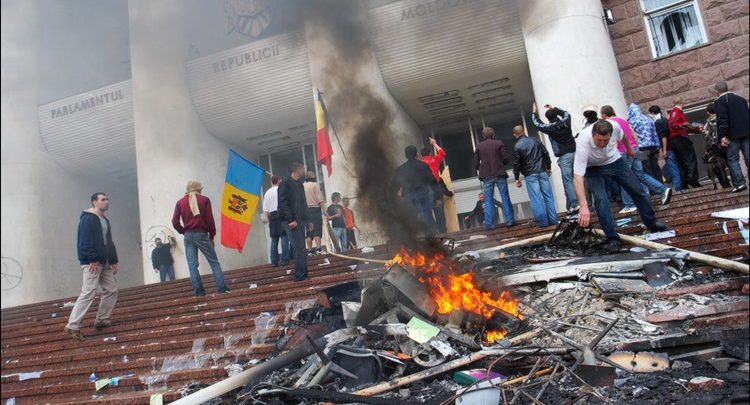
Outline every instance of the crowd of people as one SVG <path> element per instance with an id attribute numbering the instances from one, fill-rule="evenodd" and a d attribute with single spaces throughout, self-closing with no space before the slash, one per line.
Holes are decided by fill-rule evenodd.
<path id="1" fill-rule="evenodd" d="M 746 166 L 750 166 L 750 120 L 747 100 L 729 91 L 725 82 L 715 84 L 716 99 L 706 106 L 707 119 L 703 126 L 692 125 L 685 117 L 682 98 L 676 97 L 665 118 L 659 106 L 649 106 L 647 117 L 634 102 L 627 108 L 627 118 L 618 117 L 611 105 L 583 107 L 584 128 L 574 137 L 569 112 L 548 104 L 544 115 L 548 122 L 542 121 L 533 103 L 531 120 L 535 128 L 547 135 L 561 174 L 568 215 L 576 215 L 581 226 L 589 226 L 593 209 L 607 238 L 606 246 L 609 251 L 620 250 L 620 240 L 614 225 L 611 207 L 612 199 L 622 200 L 624 213 L 637 211 L 645 227 L 654 232 L 666 230 L 669 225 L 657 219 L 649 196 L 658 195 L 662 204 L 669 204 L 673 192 L 690 187 L 700 187 L 696 153 L 688 134 L 702 132 L 705 149 L 703 161 L 713 182 L 739 193 L 748 188 L 740 163 L 741 154 Z M 314 172 L 306 172 L 303 163 L 292 163 L 286 177 L 273 176 L 263 199 L 262 207 L 269 224 L 271 241 L 270 258 L 272 266 L 286 266 L 294 259 L 294 281 L 308 279 L 307 256 L 324 253 L 321 241 L 324 226 L 330 227 L 338 252 L 356 248 L 354 212 L 349 208 L 350 199 L 333 192 L 328 207 Z M 77 250 L 83 276 L 81 293 L 72 310 L 64 333 L 82 341 L 81 323 L 100 287 L 102 294 L 95 320 L 95 329 L 109 327 L 118 292 L 115 276 L 119 269 L 117 252 L 112 237 L 111 224 L 105 214 L 109 207 L 109 197 L 98 191 L 91 196 L 91 207 L 82 212 L 79 220 Z M 431 136 L 430 146 L 423 149 L 421 158 L 413 144 L 405 148 L 406 162 L 397 168 L 391 182 L 392 189 L 413 208 L 429 235 L 445 232 L 444 196 L 452 196 L 440 175 L 440 167 L 447 154 Z M 197 297 L 206 295 L 198 269 L 198 250 L 204 255 L 212 270 L 218 294 L 229 292 L 213 245 L 216 231 L 210 199 L 202 194 L 203 187 L 198 181 L 189 181 L 184 196 L 177 201 L 172 218 L 173 228 L 182 235 L 193 292 Z M 507 227 L 516 223 L 507 183 L 511 156 L 492 128 L 485 127 L 474 154 L 474 167 L 483 186 L 476 207 L 464 220 L 478 219 L 488 231 L 495 228 L 496 207 L 501 209 Z M 512 170 L 517 188 L 523 187 L 523 175 L 535 222 L 542 228 L 559 223 L 550 179 L 552 163 L 546 147 L 538 140 L 527 136 L 524 126 L 518 125 L 511 130 L 515 141 L 512 154 Z M 166 244 L 157 238 L 151 262 L 163 282 L 175 279 L 171 249 L 176 242 L 172 237 Z M 500 201 L 494 198 L 495 187 L 499 190 Z M 666 161 L 660 168 L 659 159 Z"/>

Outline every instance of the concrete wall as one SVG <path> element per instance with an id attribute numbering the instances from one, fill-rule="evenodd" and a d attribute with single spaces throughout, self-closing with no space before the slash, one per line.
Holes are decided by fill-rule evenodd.
<path id="1" fill-rule="evenodd" d="M 81 272 L 76 253 L 76 231 L 80 211 L 90 206 L 89 196 L 96 191 L 108 193 L 112 200 L 110 216 L 114 241 L 118 248 L 122 269 L 118 276 L 120 288 L 140 285 L 143 279 L 139 264 L 138 223 L 131 219 L 139 217 L 134 187 L 70 174 L 53 161 L 42 145 L 38 124 L 37 73 L 36 27 L 38 4 L 34 1 L 2 1 L 2 110 L 0 119 L 2 130 L 2 204 L 2 263 L 4 272 L 2 298 L 2 308 L 47 300 L 75 296 L 81 291 Z"/>
<path id="2" fill-rule="evenodd" d="M 148 0 L 131 0 L 129 4 L 132 83 L 133 88 L 136 149 L 139 183 L 138 193 L 140 210 L 141 238 L 148 246 L 155 233 L 163 232 L 177 236 L 171 225 L 171 219 L 176 201 L 183 196 L 187 182 L 192 179 L 200 181 L 204 186 L 203 194 L 212 200 L 213 214 L 220 229 L 220 204 L 226 172 L 227 155 L 230 145 L 220 141 L 205 129 L 195 111 L 189 94 L 186 73 L 189 45 L 186 41 L 185 9 L 181 1 L 171 0 L 155 2 Z M 224 270 L 265 263 L 267 247 L 259 217 L 257 214 L 243 254 L 220 247 L 220 230 L 215 241 L 218 256 Z M 189 276 L 181 240 L 178 236 L 178 245 L 174 252 L 176 276 L 180 278 Z M 146 283 L 158 282 L 158 275 L 151 270 L 150 247 L 143 250 L 144 279 Z M 210 268 L 200 254 L 200 273 L 210 273 Z M 257 156 L 246 156 L 253 160 Z"/>
<path id="3" fill-rule="evenodd" d="M 417 124 L 392 95 L 387 88 L 370 45 L 362 51 L 364 55 L 360 59 L 360 63 L 351 76 L 355 77 L 355 81 L 339 80 L 338 73 L 331 65 L 332 60 L 347 60 L 342 51 L 327 41 L 328 37 L 320 31 L 320 26 L 310 21 L 305 21 L 305 29 L 313 88 L 318 88 L 325 93 L 324 98 L 331 112 L 341 145 L 337 142 L 331 130 L 331 142 L 334 150 L 332 175 L 328 177 L 324 167 L 323 174 L 328 203 L 332 193 L 338 191 L 344 196 L 355 196 L 357 192 L 352 163 L 346 160 L 342 151 L 346 151 L 347 159 L 353 159 L 350 149 L 359 117 L 369 112 L 352 106 L 336 105 L 334 101 L 339 92 L 355 92 L 359 85 L 364 86 L 381 99 L 392 115 L 391 132 L 393 136 L 390 152 L 400 164 L 403 160 L 403 149 L 410 144 L 422 146 L 419 138 L 420 130 Z M 357 235 L 358 246 L 370 246 L 385 243 L 385 236 L 374 222 L 367 222 L 367 215 L 358 209 L 356 198 L 349 207 L 354 211 L 357 224 L 363 233 Z M 358 17 L 362 22 L 361 31 L 353 35 L 367 34 L 364 3 L 361 3 Z M 383 181 L 390 181 L 389 174 L 384 173 Z"/>
<path id="4" fill-rule="evenodd" d="M 688 107 L 707 103 L 715 98 L 713 87 L 717 80 L 725 80 L 736 94 L 748 98 L 750 87 L 748 80 L 748 58 L 749 6 L 747 1 L 717 1 L 701 0 L 697 2 L 708 39 L 707 44 L 656 59 L 652 55 L 643 11 L 639 0 L 603 0 L 602 5 L 612 9 L 616 22 L 609 29 L 626 97 L 630 101 L 638 103 L 644 110 L 653 104 L 660 105 L 663 109 L 672 107 L 672 97 L 680 95 Z"/>

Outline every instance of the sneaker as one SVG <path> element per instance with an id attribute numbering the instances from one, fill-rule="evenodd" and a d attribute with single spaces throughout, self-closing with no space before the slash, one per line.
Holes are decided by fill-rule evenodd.
<path id="1" fill-rule="evenodd" d="M 310 250 L 308 251 L 307 252 L 307 256 L 310 257 L 314 256 L 315 254 L 314 250 Z"/>
<path id="2" fill-rule="evenodd" d="M 73 338 L 77 340 L 82 341 L 86 340 L 80 330 L 75 329 L 71 329 L 67 327 L 65 327 L 65 333 Z"/>
<path id="3" fill-rule="evenodd" d="M 633 207 L 625 207 L 617 213 L 624 214 L 631 213 L 637 211 L 637 209 L 634 205 Z"/>
<path id="4" fill-rule="evenodd" d="M 621 243 L 619 239 L 608 239 L 605 245 L 607 252 L 611 254 L 619 252 L 621 248 Z"/>
<path id="5" fill-rule="evenodd" d="M 659 220 L 656 220 L 652 225 L 648 226 L 649 231 L 654 232 L 662 232 L 667 230 L 668 229 L 668 225 L 664 222 Z"/>
<path id="6" fill-rule="evenodd" d="M 743 186 L 735 187 L 730 191 L 733 193 L 735 193 L 743 191 L 747 189 L 747 186 L 745 185 L 741 185 Z"/>
<path id="7" fill-rule="evenodd" d="M 196 291 L 195 296 L 199 297 L 203 297 L 205 296 L 205 292 L 197 292 Z"/>
<path id="8" fill-rule="evenodd" d="M 226 288 L 223 290 L 218 291 L 219 294 L 224 294 L 229 292 L 230 290 L 227 288 Z"/>
<path id="9" fill-rule="evenodd" d="M 573 215 L 578 213 L 580 209 L 581 208 L 577 205 L 576 205 L 567 210 L 567 214 L 569 215 Z"/>
<path id="10" fill-rule="evenodd" d="M 321 255 L 325 255 L 326 254 L 326 250 L 325 252 L 322 248 L 318 248 L 320 249 L 317 249 L 315 254 L 319 256 Z"/>
<path id="11" fill-rule="evenodd" d="M 97 321 L 94 326 L 96 330 L 112 326 L 112 321 L 108 319 L 104 319 L 106 320 Z"/>
<path id="12" fill-rule="evenodd" d="M 662 195 L 662 197 L 661 201 L 662 205 L 667 205 L 671 201 L 672 193 L 673 195 L 673 190 L 670 188 L 666 188 Z"/>

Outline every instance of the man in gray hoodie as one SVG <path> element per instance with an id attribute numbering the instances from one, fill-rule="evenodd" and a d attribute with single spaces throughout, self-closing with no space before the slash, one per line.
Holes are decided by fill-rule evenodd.
<path id="1" fill-rule="evenodd" d="M 95 329 L 112 326 L 111 315 L 117 300 L 118 292 L 115 275 L 118 271 L 118 259 L 115 245 L 112 240 L 110 222 L 104 214 L 109 209 L 109 199 L 105 193 L 97 192 L 91 196 L 92 207 L 82 212 L 78 228 L 78 256 L 83 272 L 83 281 L 82 290 L 71 312 L 68 323 L 65 328 L 65 333 L 78 340 L 86 340 L 80 330 L 82 321 L 96 294 L 98 285 L 102 288 L 102 294 L 95 321 Z"/>

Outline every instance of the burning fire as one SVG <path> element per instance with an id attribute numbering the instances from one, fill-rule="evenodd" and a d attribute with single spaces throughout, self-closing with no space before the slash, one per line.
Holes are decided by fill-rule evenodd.
<path id="1" fill-rule="evenodd" d="M 455 263 L 442 252 L 438 251 L 429 257 L 419 252 L 411 252 L 402 248 L 386 265 L 400 264 L 408 266 L 418 271 L 417 278 L 428 286 L 430 294 L 437 304 L 439 313 L 448 314 L 455 310 L 461 310 L 479 315 L 487 319 L 491 318 L 497 309 L 522 320 L 522 315 L 518 309 L 518 301 L 507 291 L 503 291 L 496 299 L 488 292 L 479 290 L 475 285 L 473 272 L 457 274 Z M 490 342 L 503 338 L 507 333 L 506 329 L 490 330 L 485 333 L 485 341 Z"/>

